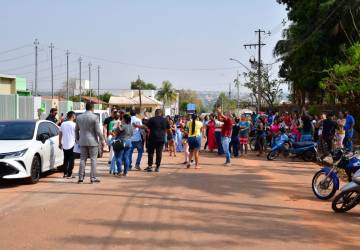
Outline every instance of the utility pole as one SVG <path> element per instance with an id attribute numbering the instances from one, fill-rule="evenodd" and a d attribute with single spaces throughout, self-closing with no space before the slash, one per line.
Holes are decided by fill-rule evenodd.
<path id="1" fill-rule="evenodd" d="M 237 108 L 240 108 L 240 93 L 239 86 L 240 88 L 239 75 L 239 71 L 237 71 L 236 83 L 237 91 Z"/>
<path id="2" fill-rule="evenodd" d="M 139 93 L 138 91 L 139 97 L 139 113 L 141 114 L 142 105 L 141 90 L 141 86 L 140 82 L 141 83 L 140 77 L 138 74 L 138 82 L 139 84 L 138 89 Z"/>
<path id="3" fill-rule="evenodd" d="M 81 76 L 82 66 L 81 68 L 82 64 L 82 57 L 79 57 L 79 94 L 80 98 L 79 102 L 81 102 L 82 87 L 81 80 L 82 74 Z"/>
<path id="4" fill-rule="evenodd" d="M 97 66 L 98 76 L 98 89 L 97 93 L 98 95 L 98 99 L 100 99 L 100 65 Z"/>
<path id="5" fill-rule="evenodd" d="M 38 94 L 38 47 L 39 43 L 38 39 L 35 39 L 34 43 L 35 49 L 35 81 L 34 79 L 35 87 L 35 94 L 33 95 L 37 96 Z"/>
<path id="6" fill-rule="evenodd" d="M 54 99 L 54 78 L 53 63 L 53 50 L 54 46 L 52 42 L 49 47 L 50 49 L 51 65 L 51 87 L 52 99 Z"/>
<path id="7" fill-rule="evenodd" d="M 91 69 L 92 65 L 90 61 L 88 65 L 89 69 L 89 83 L 90 97 L 90 103 L 92 100 L 91 99 L 92 95 L 91 80 Z"/>
<path id="8" fill-rule="evenodd" d="M 67 69 L 67 77 L 66 86 L 67 94 L 66 96 L 68 101 L 69 99 L 69 57 L 70 53 L 68 49 L 66 52 Z"/>
<path id="9" fill-rule="evenodd" d="M 267 44 L 265 44 L 261 42 L 261 34 L 264 33 L 265 35 L 265 31 L 260 29 L 254 32 L 258 34 L 258 43 L 254 44 L 245 44 L 244 46 L 246 50 L 247 47 L 251 48 L 253 47 L 258 48 L 258 67 L 257 71 L 258 75 L 258 91 L 257 95 L 258 95 L 257 111 L 259 112 L 261 107 L 261 47 Z"/>

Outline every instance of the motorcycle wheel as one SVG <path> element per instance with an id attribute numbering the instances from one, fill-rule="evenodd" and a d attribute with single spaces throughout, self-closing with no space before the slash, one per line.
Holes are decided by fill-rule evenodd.
<path id="1" fill-rule="evenodd" d="M 267 156 L 268 161 L 269 160 L 273 160 L 277 158 L 279 154 L 279 152 L 277 151 L 270 151 Z"/>
<path id="2" fill-rule="evenodd" d="M 312 180 L 312 190 L 316 197 L 322 200 L 327 200 L 334 196 L 336 192 L 336 188 L 334 184 L 334 181 L 331 176 L 327 177 L 326 175 L 328 174 L 321 170 L 316 173 L 315 174 Z"/>
<path id="3" fill-rule="evenodd" d="M 302 156 L 303 160 L 307 162 L 312 162 L 315 158 L 315 152 L 311 151 L 306 151 Z"/>
<path id="4" fill-rule="evenodd" d="M 352 190 L 350 191 L 342 192 L 335 197 L 332 203 L 332 208 L 335 212 L 339 213 L 343 213 L 348 211 L 355 207 L 358 203 L 359 202 L 358 199 L 359 194 L 358 191 L 354 191 Z"/>

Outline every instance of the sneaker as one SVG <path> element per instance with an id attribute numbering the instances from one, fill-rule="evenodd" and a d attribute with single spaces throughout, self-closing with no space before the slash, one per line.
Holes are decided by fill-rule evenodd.
<path id="1" fill-rule="evenodd" d="M 63 178 L 67 178 L 67 175 L 65 174 L 64 173 Z"/>
<path id="2" fill-rule="evenodd" d="M 91 183 L 100 183 L 100 180 L 95 178 L 93 179 L 91 179 Z"/>
<path id="3" fill-rule="evenodd" d="M 231 163 L 229 162 L 227 162 L 224 164 L 226 167 L 230 167 L 231 165 Z"/>
<path id="4" fill-rule="evenodd" d="M 150 167 L 145 168 L 144 171 L 148 172 L 152 172 L 152 167 L 148 166 Z"/>
<path id="5" fill-rule="evenodd" d="M 156 167 L 155 170 L 155 172 L 160 172 L 159 169 L 159 167 Z"/>
<path id="6" fill-rule="evenodd" d="M 83 182 L 83 180 L 79 179 L 78 182 L 78 184 L 82 184 Z"/>
<path id="7" fill-rule="evenodd" d="M 138 171 L 141 171 L 141 167 L 138 165 L 136 167 L 135 165 L 135 169 Z"/>
<path id="8" fill-rule="evenodd" d="M 188 164 L 187 164 L 186 168 L 189 169 L 191 165 L 190 163 Z"/>

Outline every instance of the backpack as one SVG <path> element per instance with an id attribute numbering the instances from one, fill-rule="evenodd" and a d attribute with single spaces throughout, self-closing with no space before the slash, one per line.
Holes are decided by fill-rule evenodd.
<path id="1" fill-rule="evenodd" d="M 121 139 L 117 139 L 113 141 L 112 144 L 112 145 L 114 152 L 118 152 L 124 149 L 125 149 L 125 142 Z"/>

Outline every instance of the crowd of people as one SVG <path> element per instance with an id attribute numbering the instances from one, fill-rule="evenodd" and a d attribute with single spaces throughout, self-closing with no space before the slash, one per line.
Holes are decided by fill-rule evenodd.
<path id="1" fill-rule="evenodd" d="M 56 110 L 51 110 L 48 120 L 60 124 L 59 146 L 64 150 L 64 177 L 71 178 L 74 165 L 74 148 L 78 145 L 80 156 L 79 183 L 83 182 L 85 175 L 85 165 L 87 158 L 91 159 L 91 168 L 90 179 L 92 183 L 100 181 L 96 177 L 96 163 L 99 147 L 107 147 L 109 151 L 108 165 L 110 174 L 126 176 L 130 170 L 142 170 L 141 163 L 144 151 L 148 154 L 147 165 L 143 170 L 150 172 L 154 171 L 159 172 L 163 153 L 168 153 L 170 157 L 184 157 L 184 166 L 189 169 L 192 165 L 196 169 L 200 168 L 200 151 L 206 151 L 210 153 L 216 153 L 224 158 L 224 166 L 231 166 L 231 158 L 244 157 L 249 153 L 249 144 L 254 143 L 251 148 L 257 152 L 257 156 L 261 156 L 281 133 L 289 133 L 295 142 L 310 141 L 316 141 L 323 152 L 328 152 L 337 147 L 345 148 L 352 150 L 352 142 L 354 134 L 355 119 L 349 112 L 329 113 L 318 116 L 309 114 L 306 110 L 291 113 L 285 112 L 275 112 L 244 114 L 237 115 L 229 112 L 225 113 L 218 107 L 214 113 L 200 116 L 196 114 L 169 116 L 165 117 L 160 109 L 155 111 L 155 116 L 151 117 L 146 111 L 141 117 L 133 109 L 128 113 L 123 110 L 111 109 L 111 115 L 103 122 L 103 131 L 101 131 L 97 116 L 93 114 L 93 105 L 88 103 L 84 114 L 78 117 L 71 111 L 67 113 L 65 121 L 56 121 Z M 154 153 L 156 157 L 154 169 Z"/>

